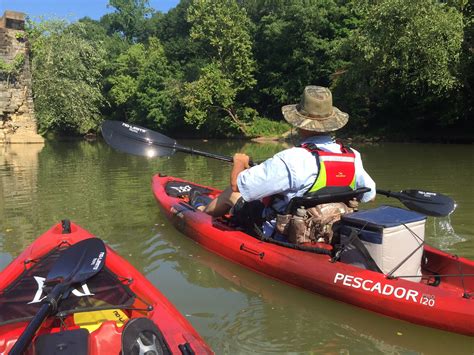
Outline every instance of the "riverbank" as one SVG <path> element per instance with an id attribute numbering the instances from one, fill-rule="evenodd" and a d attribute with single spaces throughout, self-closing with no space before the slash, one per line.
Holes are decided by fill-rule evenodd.
<path id="1" fill-rule="evenodd" d="M 404 136 L 400 134 L 390 137 L 378 135 L 368 135 L 356 134 L 352 135 L 347 133 L 343 134 L 336 133 L 335 136 L 339 139 L 343 140 L 349 144 L 356 143 L 368 144 L 387 143 L 419 143 L 432 144 L 436 143 L 445 144 L 474 144 L 474 136 L 467 131 L 465 135 L 451 136 L 435 135 L 437 136 L 427 135 L 412 137 Z M 292 132 L 288 132 L 279 137 L 275 136 L 265 136 L 252 138 L 248 138 L 250 141 L 258 143 L 281 142 L 291 142 L 299 140 L 296 130 Z"/>

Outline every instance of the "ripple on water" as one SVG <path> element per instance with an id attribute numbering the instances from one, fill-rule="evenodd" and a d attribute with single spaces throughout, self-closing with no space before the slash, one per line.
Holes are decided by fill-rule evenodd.
<path id="1" fill-rule="evenodd" d="M 381 354 L 396 353 L 404 348 L 387 343 L 369 335 L 361 334 L 361 330 L 340 322 L 336 319 L 332 320 L 323 315 L 309 311 L 300 313 L 301 309 L 296 309 L 296 313 L 291 314 L 292 307 L 269 305 L 259 297 L 252 297 L 245 306 L 214 321 L 210 328 L 217 332 L 226 335 L 217 339 L 212 339 L 211 343 L 223 353 L 240 354 L 293 353 L 306 353 L 333 354 L 350 353 L 354 349 L 364 349 L 368 352 Z"/>
<path id="2" fill-rule="evenodd" d="M 466 240 L 465 238 L 455 232 L 454 228 L 451 223 L 450 215 L 446 217 L 433 218 L 431 227 L 433 231 L 430 239 L 433 244 L 437 247 L 443 250 L 450 250 L 454 244 L 462 242 Z"/>
<path id="3" fill-rule="evenodd" d="M 175 262 L 175 258 L 174 258 L 176 251 L 165 241 L 161 238 L 160 232 L 146 240 L 144 244 L 144 248 L 142 256 L 149 261 L 149 262 L 145 269 L 146 273 L 150 273 L 156 271 L 160 266 L 164 262 L 171 263 Z"/>

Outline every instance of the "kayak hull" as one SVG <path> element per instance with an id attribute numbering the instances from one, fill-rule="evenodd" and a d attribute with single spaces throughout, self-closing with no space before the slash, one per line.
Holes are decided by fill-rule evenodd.
<path id="1" fill-rule="evenodd" d="M 119 315 L 118 310 L 114 311 L 118 317 L 122 317 L 126 314 L 128 319 L 143 317 L 150 319 L 160 330 L 172 354 L 182 354 L 179 347 L 187 343 L 196 353 L 212 354 L 211 350 L 190 324 L 168 300 L 140 272 L 108 246 L 106 246 L 106 260 L 105 267 L 121 280 L 126 280 L 127 285 L 140 301 L 140 305 L 148 305 L 149 309 L 139 309 L 125 310 Z M 71 222 L 71 233 L 63 234 L 63 226 L 59 223 L 39 237 L 0 273 L 0 294 L 8 289 L 22 274 L 30 261 L 39 259 L 60 246 L 71 245 L 88 238 L 95 238 L 92 234 Z M 94 326 L 95 330 L 90 333 L 88 346 L 90 354 L 119 354 L 121 350 L 121 341 L 123 325 L 114 320 L 107 320 Z M 27 321 L 6 324 L 0 326 L 0 353 L 7 353 L 12 347 L 28 323 Z M 37 335 L 55 333 L 60 330 L 53 319 L 47 319 L 37 333 Z M 73 328 L 78 328 L 70 317 L 64 320 L 65 324 Z M 138 308 L 136 302 L 131 308 Z"/>
<path id="2" fill-rule="evenodd" d="M 474 299 L 468 296 L 474 291 L 473 277 L 455 278 L 446 278 L 438 286 L 412 282 L 402 279 L 388 279 L 385 275 L 339 262 L 332 262 L 330 256 L 290 248 L 262 241 L 252 237 L 241 231 L 229 228 L 227 224 L 204 213 L 197 211 L 181 199 L 167 194 L 165 187 L 171 181 L 200 186 L 178 178 L 157 175 L 152 178 L 152 189 L 162 211 L 178 230 L 207 249 L 223 257 L 260 273 L 333 299 L 348 303 L 377 313 L 421 325 L 472 336 L 474 335 Z M 437 267 L 439 274 L 457 274 L 461 266 L 463 274 L 474 274 L 474 262 L 425 246 L 424 257 L 431 267 Z M 201 186 L 211 191 L 210 195 L 216 195 L 221 191 L 205 186 Z"/>

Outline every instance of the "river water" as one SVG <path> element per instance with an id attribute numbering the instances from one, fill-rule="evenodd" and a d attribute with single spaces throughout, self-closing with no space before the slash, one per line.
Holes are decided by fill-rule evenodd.
<path id="1" fill-rule="evenodd" d="M 219 161 L 179 153 L 169 158 L 151 159 L 127 155 L 112 150 L 101 141 L 72 141 L 68 142 L 49 142 L 44 145 L 16 145 L 0 148 L 0 270 L 40 234 L 62 219 L 69 218 L 103 239 L 149 278 L 177 307 L 218 354 L 310 353 L 323 354 L 474 354 L 473 338 L 414 325 L 382 316 L 331 300 L 265 277 L 224 260 L 208 252 L 176 231 L 160 213 L 151 191 L 150 182 L 152 175 L 159 172 L 218 187 L 225 187 L 229 179 L 230 165 Z M 391 190 L 414 188 L 441 192 L 455 199 L 458 206 L 450 218 L 428 218 L 427 243 L 474 260 L 474 190 L 470 184 L 474 181 L 474 145 L 396 144 L 359 145 L 366 169 L 382 189 Z M 230 154 L 237 151 L 246 152 L 257 162 L 284 148 L 282 144 L 263 144 L 233 141 L 179 141 L 184 145 L 219 154 Z M 385 204 L 399 205 L 396 200 L 381 196 L 367 207 Z"/>

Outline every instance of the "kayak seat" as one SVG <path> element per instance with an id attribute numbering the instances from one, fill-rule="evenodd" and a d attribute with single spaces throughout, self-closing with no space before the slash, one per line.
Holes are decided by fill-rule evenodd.
<path id="1" fill-rule="evenodd" d="M 89 332 L 85 329 L 76 329 L 74 330 L 69 330 L 51 334 L 45 334 L 38 336 L 35 342 L 35 354 L 38 355 L 63 354 L 72 355 L 70 354 L 79 355 L 88 355 L 89 339 Z"/>
<path id="2" fill-rule="evenodd" d="M 201 206 L 207 206 L 212 200 L 212 198 L 202 192 L 201 189 L 193 188 L 192 188 L 189 194 L 189 204 L 195 208 L 197 208 Z"/>
<path id="3" fill-rule="evenodd" d="M 330 190 L 322 191 L 324 192 L 319 191 L 301 196 L 292 198 L 289 203 L 286 210 L 286 214 L 294 214 L 297 208 L 301 206 L 308 208 L 314 207 L 321 204 L 336 202 L 347 202 L 353 199 L 360 199 L 363 194 L 370 191 L 371 188 L 363 187 L 355 190 L 349 189 L 351 190 L 343 191 L 331 192 Z"/>

